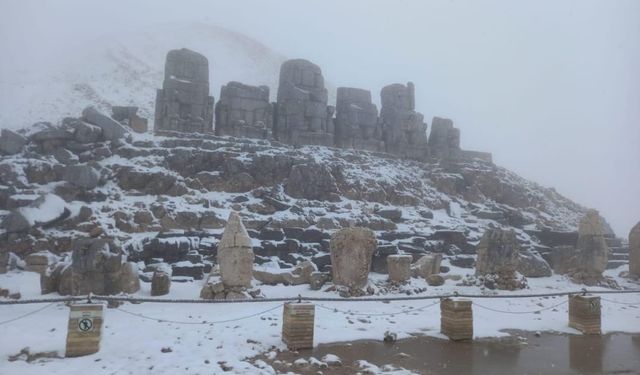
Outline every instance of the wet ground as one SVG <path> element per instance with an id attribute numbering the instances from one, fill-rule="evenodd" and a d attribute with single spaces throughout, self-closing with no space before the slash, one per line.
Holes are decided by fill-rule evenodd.
<path id="1" fill-rule="evenodd" d="M 321 345 L 311 350 L 302 350 L 298 353 L 288 352 L 279 353 L 275 360 L 266 360 L 279 372 L 291 371 L 302 374 L 317 374 L 319 370 L 326 374 L 354 374 L 361 370 L 355 363 L 361 359 L 381 367 L 388 364 L 420 374 L 454 375 L 475 374 L 482 375 L 501 374 L 640 374 L 640 335 L 614 334 L 595 336 L 542 333 L 539 337 L 530 332 L 509 331 L 510 337 L 476 340 L 469 342 L 456 342 L 430 337 L 416 337 L 391 343 L 371 341 L 358 341 L 354 343 Z M 316 365 L 306 365 L 292 364 L 296 359 L 313 357 L 319 359 L 328 354 L 334 354 L 341 358 L 343 364 L 323 369 Z"/>

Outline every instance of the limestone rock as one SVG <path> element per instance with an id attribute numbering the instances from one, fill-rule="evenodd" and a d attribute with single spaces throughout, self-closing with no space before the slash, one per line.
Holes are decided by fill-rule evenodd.
<path id="1" fill-rule="evenodd" d="M 115 141 L 127 135 L 128 131 L 120 124 L 115 120 L 101 113 L 94 107 L 91 106 L 84 109 L 82 114 L 85 121 L 98 126 L 102 129 L 102 135 L 105 140 L 111 141 Z"/>
<path id="2" fill-rule="evenodd" d="M 60 279 L 64 270 L 71 265 L 68 263 L 60 262 L 48 268 L 43 272 L 41 273 L 40 278 L 41 294 L 47 294 L 59 291 L 57 290 L 60 283 Z"/>
<path id="3" fill-rule="evenodd" d="M 59 257 L 47 250 L 30 254 L 25 258 L 26 268 L 27 271 L 37 272 L 42 274 L 52 265 L 59 261 Z"/>
<path id="4" fill-rule="evenodd" d="M 413 257 L 410 255 L 388 255 L 387 258 L 388 272 L 389 276 L 389 280 L 395 282 L 405 282 L 411 278 L 411 264 Z"/>
<path id="5" fill-rule="evenodd" d="M 367 228 L 346 228 L 338 231 L 331 236 L 330 246 L 330 250 L 333 278 L 333 282 L 337 285 L 348 287 L 350 289 L 361 289 L 366 286 L 368 279 L 368 274 L 371 267 L 372 256 L 376 249 L 377 243 L 375 233 Z"/>
<path id="6" fill-rule="evenodd" d="M 335 179 L 327 166 L 312 162 L 313 163 L 300 164 L 293 166 L 287 182 L 285 186 L 285 192 L 292 197 L 297 198 L 303 198 L 313 200 L 325 200 L 334 201 L 340 197 L 337 194 L 338 190 Z"/>
<path id="7" fill-rule="evenodd" d="M 269 101 L 269 88 L 266 86 L 251 86 L 236 82 L 230 82 L 226 85 L 222 86 L 221 90 L 220 99 L 216 105 L 215 113 L 216 117 L 215 129 L 216 135 L 237 137 L 269 139 L 272 135 L 273 121 L 273 108 Z"/>
<path id="8" fill-rule="evenodd" d="M 605 240 L 603 231 L 602 220 L 597 210 L 589 210 L 582 219 L 579 224 L 578 239 L 572 273 L 580 279 L 601 278 L 608 262 L 608 247 Z"/>
<path id="9" fill-rule="evenodd" d="M 373 151 L 385 151 L 384 144 L 382 138 L 382 127 L 378 120 L 378 110 L 375 104 L 372 103 L 370 91 L 354 88 L 339 87 L 337 91 L 335 129 L 336 146 L 344 148 L 349 148 Z"/>
<path id="10" fill-rule="evenodd" d="M 136 263 L 132 262 L 127 262 L 122 265 L 120 272 L 120 281 L 122 292 L 130 294 L 137 292 L 140 288 L 140 281 L 138 273 L 138 267 Z"/>
<path id="11" fill-rule="evenodd" d="M 333 108 L 327 106 L 328 94 L 320 67 L 306 60 L 299 59 L 285 61 L 281 66 L 277 99 L 277 115 L 274 127 L 274 132 L 277 139 L 282 142 L 295 145 L 315 145 L 332 146 L 334 129 L 332 118 Z"/>
<path id="12" fill-rule="evenodd" d="M 253 274 L 256 280 L 268 285 L 275 285 L 279 284 L 290 285 L 297 285 L 310 283 L 310 278 L 312 273 L 317 271 L 316 265 L 309 261 L 305 261 L 290 270 L 277 270 L 271 271 L 267 269 L 254 269 Z"/>
<path id="13" fill-rule="evenodd" d="M 30 222 L 25 218 L 23 214 L 18 211 L 13 211 L 4 219 L 2 223 L 2 227 L 9 233 L 24 233 L 28 231 L 31 227 Z"/>
<path id="14" fill-rule="evenodd" d="M 330 279 L 330 275 L 328 273 L 320 272 L 312 272 L 309 278 L 310 289 L 315 290 L 320 290 L 325 283 Z"/>
<path id="15" fill-rule="evenodd" d="M 217 259 L 220 269 L 220 274 L 223 282 L 226 287 L 250 287 L 252 278 L 254 256 L 251 239 L 248 234 L 237 212 L 231 212 L 229 217 L 222 237 L 218 245 Z"/>
<path id="16" fill-rule="evenodd" d="M 507 274 L 514 276 L 518 264 L 520 248 L 514 230 L 488 229 L 481 239 L 477 249 L 476 271 L 476 275 L 495 274 Z"/>
<path id="17" fill-rule="evenodd" d="M 64 177 L 65 181 L 66 181 L 77 187 L 88 190 L 94 189 L 99 183 L 100 176 L 97 170 L 92 167 L 88 165 L 70 165 L 65 168 Z"/>
<path id="18" fill-rule="evenodd" d="M 629 272 L 637 277 L 640 277 L 640 221 L 631 229 L 629 236 Z"/>
<path id="19" fill-rule="evenodd" d="M 421 160 L 425 160 L 428 155 L 428 149 L 427 126 L 424 122 L 424 118 L 422 114 L 415 111 L 415 91 L 413 83 L 409 82 L 407 85 L 399 84 L 394 84 L 386 86 L 381 90 L 381 109 L 380 114 L 383 132 L 383 136 L 385 143 L 387 152 L 405 157 Z"/>
<path id="20" fill-rule="evenodd" d="M 0 136 L 0 152 L 7 155 L 13 155 L 18 153 L 22 151 L 23 147 L 27 144 L 27 139 L 21 135 L 12 131 L 8 129 L 2 129 Z"/>
<path id="21" fill-rule="evenodd" d="M 520 252 L 517 268 L 517 271 L 521 274 L 526 277 L 547 277 L 552 275 L 551 268 L 547 262 L 539 255 L 531 252 Z"/>
<path id="22" fill-rule="evenodd" d="M 157 91 L 155 111 L 155 120 L 154 127 L 156 131 L 163 130 L 186 132 L 197 132 L 204 133 L 213 131 L 213 97 L 209 96 L 209 64 L 207 58 L 196 52 L 184 48 L 182 49 L 169 51 L 166 57 L 163 87 Z"/>
<path id="23" fill-rule="evenodd" d="M 151 283 L 151 296 L 160 296 L 168 294 L 170 292 L 171 282 L 171 277 L 168 273 L 161 271 L 156 271 L 153 275 Z"/>
<path id="24" fill-rule="evenodd" d="M 84 144 L 89 143 L 93 143 L 97 142 L 100 138 L 102 134 L 102 128 L 98 126 L 92 125 L 81 121 L 75 123 L 74 139 L 78 142 Z"/>
<path id="25" fill-rule="evenodd" d="M 427 279 L 430 275 L 439 273 L 442 259 L 442 254 L 429 254 L 423 256 L 415 262 L 412 268 L 412 271 L 415 276 Z"/>
<path id="26" fill-rule="evenodd" d="M 438 274 L 430 274 L 426 279 L 427 283 L 431 286 L 439 286 L 443 285 L 445 281 L 444 277 Z"/>
<path id="27" fill-rule="evenodd" d="M 460 154 L 460 133 L 459 129 L 453 126 L 453 121 L 449 119 L 434 117 L 432 121 L 432 125 L 428 143 L 429 145 L 431 156 L 441 159 L 456 159 Z"/>

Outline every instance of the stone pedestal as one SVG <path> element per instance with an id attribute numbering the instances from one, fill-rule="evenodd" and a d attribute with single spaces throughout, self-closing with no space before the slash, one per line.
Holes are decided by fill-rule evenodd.
<path id="1" fill-rule="evenodd" d="M 282 339 L 290 350 L 307 349 L 313 348 L 315 306 L 310 303 L 290 303 L 284 304 L 283 314 Z"/>
<path id="2" fill-rule="evenodd" d="M 77 304 L 70 306 L 70 312 L 66 345 L 66 357 L 75 357 L 87 355 L 99 352 L 103 320 L 104 305 L 100 304 Z"/>
<path id="3" fill-rule="evenodd" d="M 587 295 L 586 296 L 578 295 L 569 296 L 569 326 L 578 330 L 585 334 L 601 334 L 601 308 L 600 297 Z"/>
<path id="4" fill-rule="evenodd" d="M 440 304 L 441 310 L 441 332 L 452 340 L 456 341 L 463 340 L 473 340 L 473 325 L 472 300 L 457 299 L 442 299 Z"/>
<path id="5" fill-rule="evenodd" d="M 411 278 L 411 262 L 413 258 L 411 255 L 389 255 L 387 258 L 387 264 L 388 270 L 389 280 L 393 282 L 405 282 Z"/>

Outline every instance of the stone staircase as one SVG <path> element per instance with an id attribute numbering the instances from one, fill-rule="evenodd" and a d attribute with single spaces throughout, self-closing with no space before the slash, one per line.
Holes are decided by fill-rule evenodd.
<path id="1" fill-rule="evenodd" d="M 609 251 L 607 269 L 614 269 L 622 265 L 629 263 L 629 249 L 628 244 L 624 243 L 622 239 L 610 237 L 605 238 L 608 248 L 609 246 Z"/>

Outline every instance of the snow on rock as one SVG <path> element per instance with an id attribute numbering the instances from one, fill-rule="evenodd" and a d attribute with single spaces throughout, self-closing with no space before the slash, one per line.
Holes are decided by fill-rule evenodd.
<path id="1" fill-rule="evenodd" d="M 54 194 L 46 194 L 41 197 L 28 206 L 20 208 L 19 211 L 28 221 L 32 226 L 36 223 L 45 223 L 59 218 L 64 212 L 67 204 L 62 198 Z"/>

